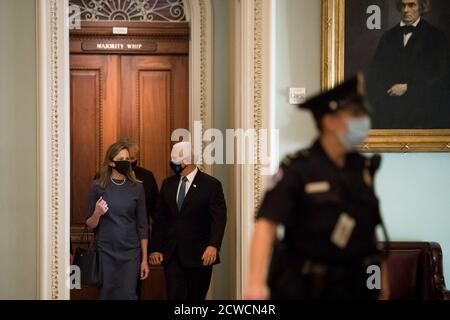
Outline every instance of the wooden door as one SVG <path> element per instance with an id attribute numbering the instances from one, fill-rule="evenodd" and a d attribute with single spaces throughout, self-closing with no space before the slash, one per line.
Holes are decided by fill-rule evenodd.
<path id="1" fill-rule="evenodd" d="M 95 175 L 101 166 L 107 147 L 122 137 L 131 137 L 138 140 L 141 148 L 139 165 L 152 171 L 160 187 L 163 179 L 170 174 L 169 164 L 170 160 L 171 136 L 172 131 L 177 128 L 188 128 L 189 113 L 188 106 L 188 57 L 183 55 L 155 56 L 131 55 L 113 55 L 71 54 L 71 91 L 71 236 L 73 249 L 79 246 L 85 246 L 88 242 L 81 238 L 85 222 L 87 193 Z M 150 278 L 143 286 L 143 299 L 164 299 L 163 272 L 161 268 L 152 268 Z M 85 287 L 81 290 L 72 290 L 72 299 L 96 299 L 96 288 Z"/>
<path id="2" fill-rule="evenodd" d="M 170 138 L 172 132 L 177 128 L 188 128 L 189 111 L 188 106 L 188 57 L 172 56 L 123 56 L 121 62 L 122 69 L 121 122 L 120 130 L 122 135 L 133 137 L 139 141 L 141 149 L 140 160 L 143 167 L 152 169 L 159 184 L 170 174 L 170 151 L 171 147 Z"/>

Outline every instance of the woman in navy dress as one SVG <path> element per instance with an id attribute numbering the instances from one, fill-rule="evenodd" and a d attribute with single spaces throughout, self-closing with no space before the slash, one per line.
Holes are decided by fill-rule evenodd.
<path id="1" fill-rule="evenodd" d="M 148 226 L 144 190 L 141 182 L 137 180 L 131 168 L 128 149 L 126 145 L 119 142 L 110 146 L 106 154 L 98 179 L 96 179 L 89 192 L 88 208 L 86 216 L 86 223 L 88 227 L 94 230 L 97 249 L 99 256 L 101 280 L 98 298 L 102 300 L 137 300 L 136 290 L 137 279 L 145 280 L 149 274 L 149 269 L 147 252 L 148 240 Z"/>

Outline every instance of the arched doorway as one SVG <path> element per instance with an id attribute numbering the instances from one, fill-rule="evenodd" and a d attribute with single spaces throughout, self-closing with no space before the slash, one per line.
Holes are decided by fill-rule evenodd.
<path id="1" fill-rule="evenodd" d="M 70 151 L 70 88 L 69 25 L 66 14 L 69 4 L 68 0 L 38 0 L 39 68 L 39 88 L 40 98 L 39 105 L 40 121 L 39 144 L 40 151 L 39 172 L 40 223 L 39 228 L 39 276 L 39 296 L 43 299 L 69 299 L 70 295 L 69 275 L 70 221 L 70 192 L 71 188 L 70 175 L 71 162 Z M 185 5 L 185 13 L 192 35 L 189 42 L 188 110 L 187 123 L 189 129 L 193 127 L 194 121 L 201 121 L 204 129 L 211 127 L 211 67 L 211 45 L 211 21 L 212 17 L 210 0 L 197 0 L 195 1 L 176 1 Z"/>

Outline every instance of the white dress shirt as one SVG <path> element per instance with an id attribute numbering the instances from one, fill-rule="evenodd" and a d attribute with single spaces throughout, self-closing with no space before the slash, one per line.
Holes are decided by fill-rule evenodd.
<path id="1" fill-rule="evenodd" d="M 198 168 L 194 168 L 196 169 L 193 171 L 188 175 L 185 177 L 187 178 L 185 190 L 185 194 L 186 196 L 193 182 L 198 171 Z M 178 201 L 178 197 L 179 195 L 180 189 L 182 182 L 183 176 L 181 176 L 180 179 L 178 186 L 176 198 L 177 202 Z"/>
<path id="2" fill-rule="evenodd" d="M 411 31 L 410 33 L 406 34 L 404 34 L 404 47 L 406 47 L 409 41 L 413 34 Z M 417 27 L 421 19 L 420 17 L 419 19 L 415 20 L 417 21 L 413 23 L 412 26 Z M 401 27 L 406 26 L 406 22 L 405 24 L 402 20 L 400 23 L 400 25 Z"/>

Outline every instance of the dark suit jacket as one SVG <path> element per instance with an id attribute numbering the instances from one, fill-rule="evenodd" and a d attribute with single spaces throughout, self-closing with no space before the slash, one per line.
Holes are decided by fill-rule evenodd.
<path id="1" fill-rule="evenodd" d="M 403 34 L 400 24 L 386 32 L 380 41 L 369 72 L 368 87 L 370 101 L 374 109 L 373 119 L 375 129 L 426 129 L 437 128 L 445 126 L 442 112 L 446 112 L 449 108 L 447 99 L 446 76 L 448 69 L 448 43 L 444 33 L 439 30 L 422 18 L 405 48 L 403 42 Z M 390 97 L 386 92 L 395 84 L 404 84 L 408 84 L 408 92 L 402 97 Z"/>
<path id="2" fill-rule="evenodd" d="M 157 183 L 155 178 L 152 172 L 139 166 L 134 169 L 134 171 L 137 179 L 142 181 L 145 193 L 146 206 L 148 215 L 148 221 L 151 222 L 150 218 L 153 218 L 155 210 L 159 192 Z"/>
<path id="3" fill-rule="evenodd" d="M 177 248 L 181 263 L 188 268 L 202 267 L 202 256 L 207 246 L 213 246 L 220 250 L 226 224 L 226 205 L 221 182 L 199 170 L 196 175 L 189 189 L 180 212 L 177 207 L 176 198 L 180 177 L 176 176 L 169 177 L 163 182 L 155 213 L 152 237 L 150 241 L 150 252 L 161 252 L 164 256 L 164 265 L 169 261 Z M 220 263 L 219 256 L 215 264 Z"/>

